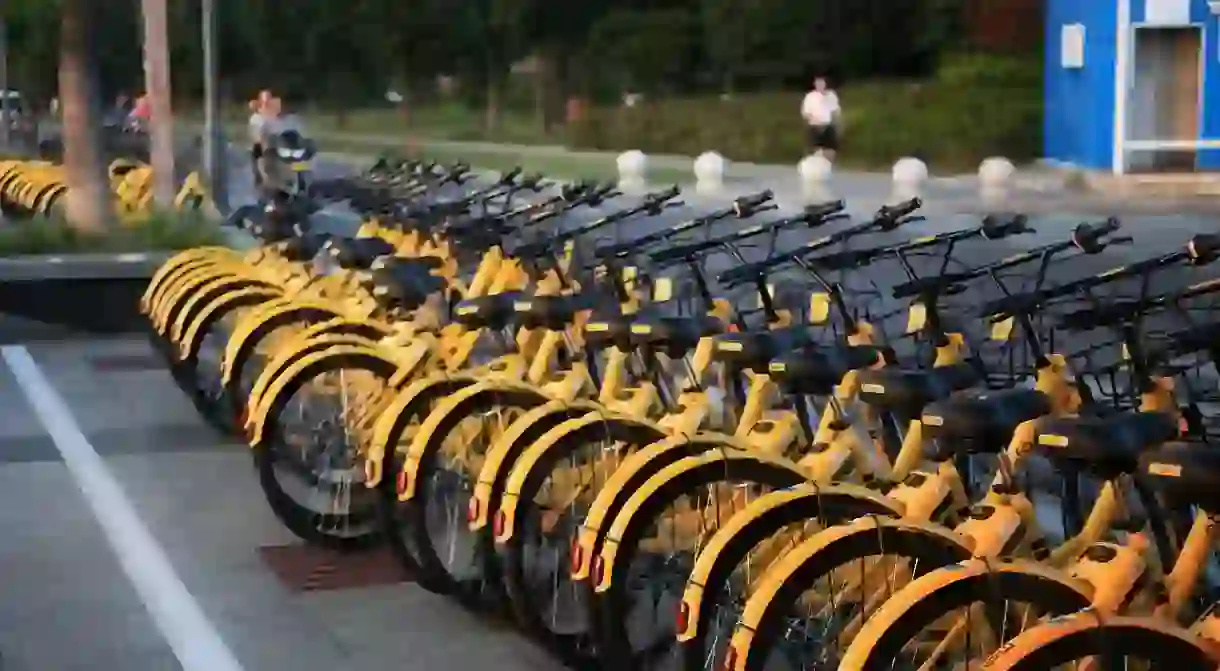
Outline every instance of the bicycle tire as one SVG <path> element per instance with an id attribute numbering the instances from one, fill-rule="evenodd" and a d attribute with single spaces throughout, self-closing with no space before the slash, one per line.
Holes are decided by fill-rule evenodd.
<path id="1" fill-rule="evenodd" d="M 237 291 L 227 293 L 206 306 L 189 328 L 186 336 L 180 346 L 178 360 L 169 362 L 171 374 L 188 395 L 206 422 L 225 435 L 239 435 L 238 415 L 231 412 L 232 405 L 226 394 L 219 375 L 206 390 L 200 388 L 199 361 L 200 352 L 210 333 L 233 311 L 252 307 L 262 303 L 272 294 L 266 289 L 251 287 Z"/>
<path id="2" fill-rule="evenodd" d="M 714 534 L 699 554 L 684 591 L 679 620 L 687 625 L 677 634 L 682 660 L 681 667 L 687 671 L 700 671 L 706 668 L 708 653 L 705 637 L 711 624 L 714 601 L 740 564 L 746 560 L 757 546 L 792 524 L 806 520 L 817 520 L 823 529 L 868 515 L 894 517 L 902 515 L 900 507 L 880 493 L 859 485 L 839 484 L 824 486 L 808 483 L 793 488 L 764 495 L 736 514 Z"/>
<path id="3" fill-rule="evenodd" d="M 967 560 L 971 557 L 971 550 L 949 530 L 931 523 L 910 522 L 900 518 L 872 516 L 825 529 L 808 537 L 768 569 L 761 584 L 749 599 L 732 642 L 733 655 L 742 669 L 764 669 L 783 633 L 785 617 L 794 603 L 823 577 L 850 562 L 872 556 L 899 556 L 917 561 L 916 566 L 926 566 L 931 571 Z"/>
<path id="4" fill-rule="evenodd" d="M 375 494 L 370 521 L 374 530 L 354 537 L 324 533 L 323 529 L 357 526 L 350 523 L 354 521 L 363 523 L 367 520 L 313 511 L 299 504 L 282 487 L 276 477 L 277 451 L 279 447 L 279 417 L 290 399 L 312 379 L 323 374 L 342 369 L 365 370 L 387 381 L 391 380 L 397 371 L 396 363 L 366 348 L 340 345 L 304 358 L 277 380 L 275 393 L 265 405 L 265 414 L 257 421 L 252 433 L 248 434 L 262 490 L 273 512 L 289 531 L 308 543 L 338 550 L 356 550 L 368 548 L 381 540 L 382 532 L 377 518 Z"/>
<path id="5" fill-rule="evenodd" d="M 439 374 L 409 383 L 397 392 L 394 398 L 378 418 L 373 430 L 373 437 L 365 468 L 372 466 L 373 470 L 366 470 L 366 484 L 377 491 L 379 523 L 391 551 L 405 571 L 412 575 L 420 573 L 418 563 L 400 533 L 398 520 L 395 516 L 399 485 L 397 478 L 386 475 L 398 473 L 402 466 L 396 449 L 408 426 L 423 419 L 436 401 L 474 382 L 470 378 L 456 377 Z"/>
<path id="6" fill-rule="evenodd" d="M 472 529 L 491 528 L 491 515 L 499 509 L 506 482 L 519 457 L 534 443 L 549 431 L 562 423 L 602 409 L 596 402 L 585 400 L 570 401 L 551 401 L 526 413 L 512 423 L 487 455 L 478 477 L 468 513 L 469 522 Z"/>
<path id="7" fill-rule="evenodd" d="M 1049 621 L 1026 631 L 1011 640 L 986 661 L 982 671 L 1038 671 L 1055 668 L 1089 657 L 1104 656 L 1136 656 L 1150 664 L 1147 671 L 1216 671 L 1220 666 L 1220 652 L 1214 643 L 1174 625 L 1151 618 L 1121 617 L 1104 617 L 1092 610 Z"/>
<path id="8" fill-rule="evenodd" d="M 559 424 L 530 446 L 513 467 L 505 486 L 495 526 L 497 549 L 503 572 L 505 590 L 515 618 L 522 629 L 551 649 L 567 663 L 580 663 L 584 661 L 583 648 L 588 643 L 587 634 L 561 634 L 548 629 L 525 576 L 525 544 L 516 523 L 524 519 L 527 511 L 556 466 L 574 453 L 584 444 L 608 441 L 623 446 L 620 451 L 629 452 L 631 446 L 646 446 L 666 437 L 664 430 L 654 423 L 615 414 L 602 410 Z M 566 567 L 570 562 L 570 557 L 562 564 Z"/>
<path id="9" fill-rule="evenodd" d="M 241 387 L 246 367 L 257 351 L 260 342 L 280 328 L 298 322 L 314 323 L 333 320 L 339 318 L 333 309 L 319 304 L 294 304 L 287 297 L 279 301 L 271 301 L 239 322 L 226 345 L 222 374 L 222 384 L 233 405 L 232 409 L 236 417 L 244 412 L 247 399 Z M 250 320 L 250 327 L 245 323 L 246 319 Z"/>
<path id="10" fill-rule="evenodd" d="M 943 616 L 976 602 L 994 603 L 997 598 L 1005 600 L 1014 599 L 1024 603 L 1036 604 L 1039 612 L 1052 617 L 1069 614 L 1085 609 L 1091 603 L 1088 587 L 1063 576 L 1060 572 L 1032 561 L 1016 560 L 997 562 L 974 559 L 935 570 L 911 582 L 883 604 L 868 620 L 845 654 L 842 663 L 845 667 L 869 671 L 890 669 L 908 643 Z"/>
<path id="11" fill-rule="evenodd" d="M 452 596 L 469 605 L 487 604 L 498 607 L 505 603 L 498 561 L 494 548 L 494 538 L 488 529 L 474 531 L 474 557 L 480 577 L 474 582 L 463 582 L 450 573 L 440 558 L 427 525 L 430 508 L 434 505 L 432 476 L 440 469 L 439 456 L 449 434 L 469 416 L 495 408 L 509 406 L 528 411 L 551 400 L 539 390 L 522 384 L 508 385 L 501 381 L 475 383 L 450 395 L 425 417 L 411 445 L 409 458 L 417 459 L 413 496 L 404 502 L 400 497 L 396 502 L 395 518 L 405 521 L 406 530 L 423 585 L 431 591 Z M 468 500 L 462 516 L 462 522 L 467 522 Z"/>
<path id="12" fill-rule="evenodd" d="M 739 450 L 720 449 L 678 460 L 658 472 L 637 489 L 624 504 L 607 533 L 601 554 L 601 568 L 594 577 L 598 579 L 591 608 L 596 611 L 600 629 L 595 631 L 595 642 L 600 661 L 605 668 L 630 669 L 644 667 L 635 656 L 626 626 L 629 614 L 628 596 L 622 587 L 627 583 L 629 570 L 647 531 L 673 502 L 703 486 L 717 482 L 746 482 L 778 488 L 793 487 L 806 482 L 806 476 L 795 463 Z M 658 651 L 651 645 L 642 653 L 653 657 Z"/>
<path id="13" fill-rule="evenodd" d="M 571 579 L 582 586 L 588 604 L 594 603 L 593 586 L 590 581 L 593 559 L 600 554 L 608 531 L 618 513 L 634 491 L 662 469 L 682 459 L 718 449 L 747 449 L 749 445 L 728 434 L 704 432 L 691 436 L 672 436 L 634 452 L 612 473 L 594 499 L 573 543 L 571 563 Z M 600 619 L 600 612 L 595 608 L 586 608 L 590 629 L 595 631 L 604 626 Z"/>

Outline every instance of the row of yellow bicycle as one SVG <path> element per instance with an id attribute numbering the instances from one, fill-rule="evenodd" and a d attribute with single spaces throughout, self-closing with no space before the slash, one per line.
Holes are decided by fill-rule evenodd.
<path id="1" fill-rule="evenodd" d="M 1024 216 L 991 216 L 967 226 L 925 229 L 918 199 L 885 207 L 855 222 L 840 201 L 783 212 L 767 190 L 694 214 L 676 187 L 629 199 L 604 183 L 553 185 L 515 170 L 491 184 L 469 179 L 466 170 L 403 162 L 366 174 L 410 202 L 379 203 L 352 237 L 313 233 L 294 208 L 266 208 L 244 227 L 262 243 L 249 253 L 216 247 L 184 251 L 155 273 L 141 305 L 174 377 L 211 423 L 248 441 L 269 507 L 304 542 L 354 553 L 386 543 L 422 587 L 509 618 L 576 669 L 769 669 L 1216 669 L 1220 664 L 1215 515 L 1220 513 L 1220 454 L 1213 442 L 1220 322 L 1213 305 L 1220 283 L 1203 270 L 1220 255 L 1220 235 L 1198 234 L 1167 253 L 1105 268 L 1121 238 L 1117 219 L 1038 233 Z"/>
<path id="2" fill-rule="evenodd" d="M 44 161 L 0 161 L 0 207 L 6 214 L 20 216 L 52 216 L 68 188 L 63 165 Z M 108 167 L 110 185 L 118 212 L 127 220 L 136 221 L 150 213 L 153 202 L 153 184 L 151 167 L 133 160 L 116 159 Z M 175 199 L 177 209 L 200 209 L 206 196 L 199 173 L 192 172 L 185 179 Z"/>

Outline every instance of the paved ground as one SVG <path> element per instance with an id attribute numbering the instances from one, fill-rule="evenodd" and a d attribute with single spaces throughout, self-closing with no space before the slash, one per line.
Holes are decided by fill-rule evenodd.
<path id="1" fill-rule="evenodd" d="M 103 341 L 65 341 L 4 348 L 0 376 L 0 532 L 0 646 L 4 671 L 70 671 L 90 669 L 221 671 L 306 671 L 310 669 L 469 669 L 492 663 L 509 670 L 555 668 L 548 658 L 509 632 L 494 630 L 449 603 L 408 584 L 314 593 L 296 593 L 282 585 L 260 557 L 259 548 L 293 543 L 265 508 L 244 448 L 220 440 L 203 426 L 142 341 L 120 339 Z M 115 509 L 93 510 L 99 478 L 112 476 L 185 588 L 179 596 L 147 555 L 160 552 L 144 544 L 129 525 L 114 530 Z M 198 652 L 210 625 L 241 667 L 185 661 Z M 27 393 L 22 387 L 45 388 L 34 378 L 43 378 L 71 415 L 65 419 L 38 393 Z M 35 405 L 57 417 L 55 443 L 38 416 Z M 197 622 L 182 615 L 193 607 L 196 603 L 204 616 Z M 105 473 L 89 466 L 88 452 L 95 452 Z M 73 422 L 88 443 L 72 444 Z M 22 364 L 26 351 L 35 363 L 34 374 Z"/>

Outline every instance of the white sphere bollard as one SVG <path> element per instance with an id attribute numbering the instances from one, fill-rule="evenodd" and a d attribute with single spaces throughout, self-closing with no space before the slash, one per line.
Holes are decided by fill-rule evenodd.
<path id="1" fill-rule="evenodd" d="M 906 157 L 898 160 L 894 165 L 892 172 L 894 195 L 894 200 L 907 200 L 911 198 L 920 197 L 923 185 L 929 177 L 929 172 L 926 164 L 917 158 Z"/>
<path id="2" fill-rule="evenodd" d="M 647 156 L 640 150 L 629 150 L 619 155 L 616 162 L 619 175 L 619 187 L 625 190 L 642 190 L 646 188 Z"/>
<path id="3" fill-rule="evenodd" d="M 980 187 L 980 197 L 985 204 L 991 206 L 1001 206 L 1007 197 L 1016 169 L 1012 162 L 1002 157 L 993 157 L 985 159 L 980 165 L 978 172 Z"/>
<path id="4" fill-rule="evenodd" d="M 724 177 L 728 162 L 724 157 L 712 150 L 699 155 L 693 162 L 693 170 L 696 181 L 696 192 L 707 195 L 718 194 L 724 189 Z"/>
<path id="5" fill-rule="evenodd" d="M 807 199 L 813 202 L 825 202 L 833 199 L 831 194 L 830 183 L 833 173 L 833 164 L 820 153 L 804 157 L 797 166 L 803 193 Z"/>

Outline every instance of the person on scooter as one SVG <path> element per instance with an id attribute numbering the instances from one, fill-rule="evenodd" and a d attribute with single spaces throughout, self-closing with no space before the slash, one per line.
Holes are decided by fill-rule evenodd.
<path id="1" fill-rule="evenodd" d="M 262 154 L 259 163 L 260 177 L 263 191 L 283 191 L 293 196 L 302 195 L 307 188 L 310 171 L 309 167 L 315 152 L 313 144 L 305 138 L 299 119 L 291 115 L 283 115 L 281 99 L 272 98 L 265 107 L 265 116 L 261 130 L 261 140 Z"/>

